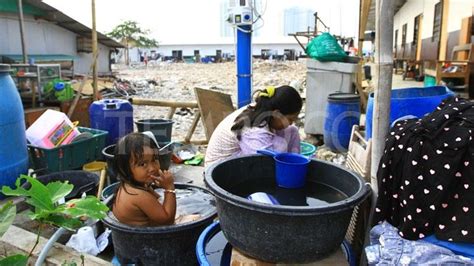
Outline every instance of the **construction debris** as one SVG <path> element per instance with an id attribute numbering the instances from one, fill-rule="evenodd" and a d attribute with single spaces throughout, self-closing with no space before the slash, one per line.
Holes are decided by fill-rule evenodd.
<path id="1" fill-rule="evenodd" d="M 213 64 L 179 63 L 158 62 L 146 68 L 125 68 L 117 69 L 119 81 L 114 82 L 114 90 L 107 90 L 102 94 L 107 98 L 122 97 L 126 98 L 130 95 L 142 98 L 178 101 L 195 101 L 194 87 L 217 90 L 231 95 L 233 103 L 236 104 L 237 94 L 236 62 L 229 62 Z M 306 65 L 305 59 L 298 61 L 287 61 L 253 60 L 253 90 L 263 89 L 268 86 L 292 85 L 299 90 L 301 94 L 305 95 Z M 176 115 L 172 117 L 174 121 L 172 135 L 172 139 L 184 139 L 188 129 L 192 122 L 194 115 L 194 109 L 176 110 Z M 134 119 L 148 119 L 165 118 L 168 114 L 168 108 L 149 106 L 134 106 Z M 200 122 L 193 136 L 198 139 L 206 138 Z"/>

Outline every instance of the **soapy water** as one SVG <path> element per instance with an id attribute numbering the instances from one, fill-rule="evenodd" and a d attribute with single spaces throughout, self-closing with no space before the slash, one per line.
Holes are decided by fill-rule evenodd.
<path id="1" fill-rule="evenodd" d="M 206 216 L 214 211 L 215 211 L 215 200 L 213 195 L 201 189 L 193 187 L 189 187 L 185 188 L 176 188 L 176 207 L 177 205 L 176 213 L 176 217 L 180 217 L 194 215 L 192 216 L 198 215 L 202 217 Z M 164 189 L 158 189 L 154 191 L 156 191 L 160 196 L 160 202 L 163 203 L 164 197 Z"/>
<path id="2" fill-rule="evenodd" d="M 296 206 L 305 206 L 316 207 L 323 206 L 346 199 L 348 196 L 333 187 L 321 183 L 311 182 L 307 182 L 304 188 L 298 189 L 289 189 L 278 187 L 272 179 L 259 179 L 258 182 L 252 180 L 244 182 L 233 188 L 230 192 L 236 195 L 246 198 L 252 198 L 255 194 L 260 192 L 268 194 L 269 198 L 276 199 L 276 203 L 272 200 L 266 204 Z"/>

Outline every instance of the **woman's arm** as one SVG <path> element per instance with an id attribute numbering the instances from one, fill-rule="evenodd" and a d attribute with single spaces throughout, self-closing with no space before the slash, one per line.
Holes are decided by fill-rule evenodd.
<path id="1" fill-rule="evenodd" d="M 295 126 L 295 125 L 291 125 L 286 128 L 285 129 L 276 131 L 276 135 L 285 139 L 287 143 L 287 150 L 288 152 L 299 153 L 300 151 L 300 145 L 301 139 L 300 139 L 298 127 Z"/>
<path id="2" fill-rule="evenodd" d="M 276 135 L 270 131 L 265 127 L 261 128 L 256 127 L 247 129 L 242 132 L 241 140 L 239 143 L 241 149 L 241 153 L 239 155 L 255 154 L 257 150 L 262 149 L 268 149 L 273 150 L 279 152 L 288 152 L 288 145 L 285 138 Z"/>

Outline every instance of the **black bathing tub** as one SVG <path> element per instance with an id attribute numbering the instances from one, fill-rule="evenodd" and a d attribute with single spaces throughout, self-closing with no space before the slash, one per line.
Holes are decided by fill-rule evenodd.
<path id="1" fill-rule="evenodd" d="M 215 201 L 211 194 L 205 189 L 194 185 L 177 183 L 175 186 L 177 195 L 177 217 L 181 214 L 199 214 L 200 218 L 195 221 L 186 222 L 167 226 L 145 227 L 129 226 L 118 221 L 111 212 L 102 222 L 112 230 L 112 237 L 115 255 L 122 265 L 130 264 L 145 265 L 197 265 L 197 260 L 195 250 L 196 243 L 200 234 L 206 227 L 212 223 L 216 215 Z M 157 191 L 159 194 L 163 192 Z"/>
<path id="2" fill-rule="evenodd" d="M 300 190 L 290 190 L 277 188 L 274 176 L 274 159 L 268 156 L 252 155 L 227 160 L 210 166 L 205 175 L 205 182 L 211 192 L 215 195 L 219 220 L 224 235 L 231 245 L 247 255 L 264 261 L 276 263 L 308 263 L 326 257 L 340 247 L 346 233 L 354 207 L 361 203 L 371 192 L 370 188 L 360 176 L 334 164 L 314 159 L 309 163 L 306 186 Z M 279 201 L 281 205 L 266 204 L 249 200 L 245 197 L 256 191 L 262 191 L 272 194 Z"/>

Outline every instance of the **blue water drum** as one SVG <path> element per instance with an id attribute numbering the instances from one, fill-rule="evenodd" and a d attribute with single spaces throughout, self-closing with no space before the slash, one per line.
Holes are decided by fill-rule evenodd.
<path id="1" fill-rule="evenodd" d="M 387 126 L 399 118 L 410 115 L 420 118 L 426 114 L 434 111 L 439 104 L 446 98 L 450 96 L 454 96 L 454 93 L 445 86 L 432 86 L 428 87 L 418 87 L 398 89 L 393 89 L 391 95 L 390 121 Z M 366 116 L 366 140 L 370 139 L 372 135 L 373 105 L 374 107 L 374 92 L 369 95 Z"/>
<path id="2" fill-rule="evenodd" d="M 90 105 L 89 110 L 90 120 L 92 128 L 108 131 L 108 134 L 106 142 L 106 146 L 116 144 L 117 140 L 129 133 L 133 132 L 133 107 L 127 100 L 117 99 L 105 99 L 103 100 L 95 101 Z"/>
<path id="3" fill-rule="evenodd" d="M 360 114 L 360 99 L 359 95 L 350 93 L 333 93 L 328 96 L 328 104 L 326 108 L 326 115 L 324 125 L 324 144 L 333 151 L 347 151 L 350 140 L 350 137 L 353 125 L 359 124 Z"/>
<path id="4" fill-rule="evenodd" d="M 17 178 L 22 174 L 27 173 L 28 167 L 28 155 L 25 130 L 24 112 L 22 103 L 17 89 L 9 73 L 10 69 L 10 65 L 0 64 L 0 148 L 0 188 L 5 185 L 9 186 L 13 186 Z M 2 198 L 3 194 L 0 194 L 0 198 Z"/>

